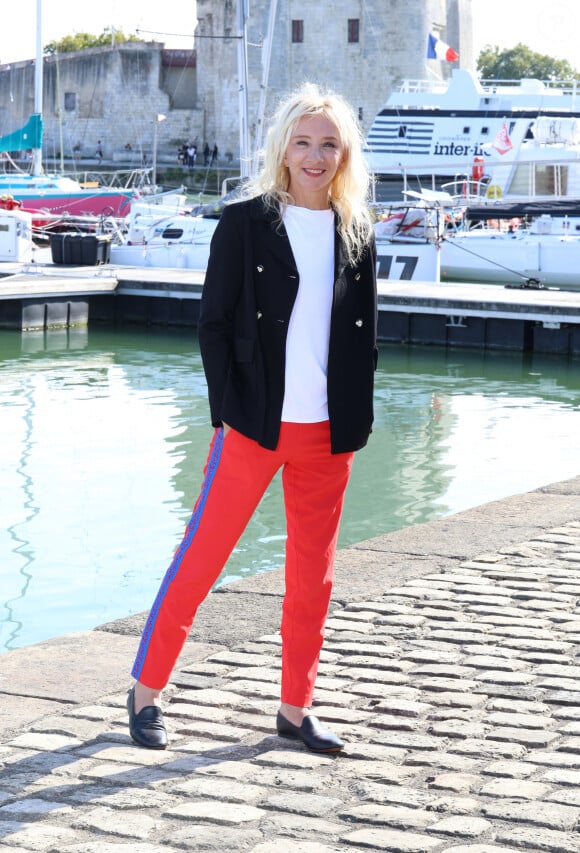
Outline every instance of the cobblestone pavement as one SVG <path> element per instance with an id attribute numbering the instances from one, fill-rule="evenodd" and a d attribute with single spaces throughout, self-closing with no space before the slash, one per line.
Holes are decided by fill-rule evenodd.
<path id="1" fill-rule="evenodd" d="M 133 746 L 128 737 L 124 694 L 106 696 L 92 706 L 66 709 L 0 745 L 0 847 L 26 851 L 108 853 L 126 848 L 133 853 L 191 850 L 314 853 L 369 850 L 440 853 L 494 853 L 505 850 L 580 852 L 580 523 L 567 523 L 517 546 L 491 552 L 389 590 L 381 597 L 332 610 L 320 675 L 316 713 L 349 742 L 346 751 L 338 757 L 319 756 L 273 735 L 279 680 L 279 637 L 267 635 L 178 670 L 167 694 L 166 712 L 171 738 L 170 750 L 155 753 Z"/>

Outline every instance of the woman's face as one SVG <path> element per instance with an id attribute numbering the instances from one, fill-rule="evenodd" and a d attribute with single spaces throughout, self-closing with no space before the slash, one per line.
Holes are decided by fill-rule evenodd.
<path id="1" fill-rule="evenodd" d="M 325 115 L 315 115 L 301 118 L 291 136 L 284 158 L 284 164 L 289 170 L 289 182 L 288 191 L 296 205 L 314 209 L 329 208 L 328 194 L 331 183 L 344 164 L 345 153 L 340 141 L 337 128 Z"/>

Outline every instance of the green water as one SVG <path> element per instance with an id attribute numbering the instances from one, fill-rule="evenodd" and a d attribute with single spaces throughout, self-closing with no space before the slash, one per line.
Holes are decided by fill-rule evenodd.
<path id="1" fill-rule="evenodd" d="M 199 489 L 210 436 L 205 383 L 195 334 L 173 331 L 90 329 L 39 333 L 0 332 L 0 652 L 71 631 L 87 630 L 112 619 L 148 609 L 180 537 Z M 342 546 L 576 475 L 580 472 L 580 363 L 553 358 L 398 347 L 382 347 L 376 385 L 376 425 L 368 447 L 358 453 L 347 497 L 340 541 Z M 218 583 L 225 583 L 282 565 L 284 537 L 280 480 L 276 477 Z"/>

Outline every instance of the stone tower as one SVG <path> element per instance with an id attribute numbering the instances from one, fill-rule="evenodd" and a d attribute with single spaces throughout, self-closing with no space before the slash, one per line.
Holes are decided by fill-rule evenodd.
<path id="1" fill-rule="evenodd" d="M 474 69 L 472 29 L 472 0 L 307 0 L 278 0 L 273 37 L 265 112 L 265 122 L 280 97 L 308 79 L 320 83 L 344 95 L 356 109 L 365 133 L 392 90 L 405 80 L 448 76 L 453 65 L 426 59 L 427 36 L 431 32 L 456 49 L 460 55 L 460 67 Z M 198 80 L 197 102 L 204 115 L 202 135 L 211 144 L 217 142 L 222 156 L 229 153 L 235 161 L 239 153 L 239 83 L 237 58 L 238 32 L 237 0 L 197 0 L 198 26 L 196 32 Z M 247 29 L 249 126 L 251 140 L 258 124 L 264 50 L 263 43 L 268 31 L 270 0 L 245 0 L 250 4 Z"/>

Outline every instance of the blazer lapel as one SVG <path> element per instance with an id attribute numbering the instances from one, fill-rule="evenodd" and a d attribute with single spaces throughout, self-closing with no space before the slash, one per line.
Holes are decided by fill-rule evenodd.
<path id="1" fill-rule="evenodd" d="M 261 221 L 264 229 L 263 238 L 269 250 L 283 266 L 297 275 L 297 268 L 288 235 L 283 222 L 280 222 L 276 212 L 265 208 L 262 206 L 257 210 L 255 218 Z"/>
<path id="2" fill-rule="evenodd" d="M 346 248 L 337 228 L 335 239 L 335 267 L 334 290 L 334 305 L 341 301 L 345 293 L 347 282 L 344 272 L 349 263 Z"/>
<path id="3" fill-rule="evenodd" d="M 341 277 L 345 269 L 349 262 L 346 248 L 337 228 L 335 235 L 335 280 Z"/>

